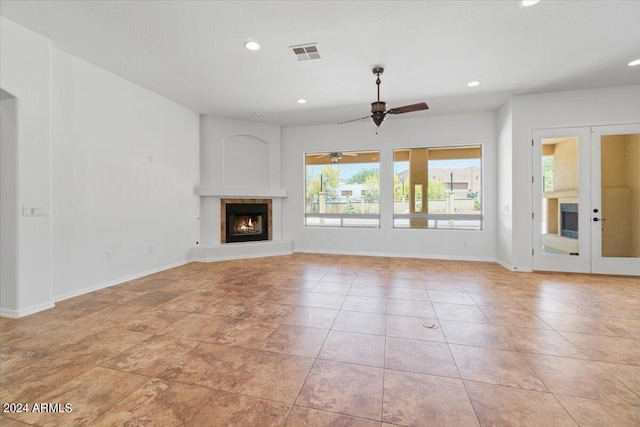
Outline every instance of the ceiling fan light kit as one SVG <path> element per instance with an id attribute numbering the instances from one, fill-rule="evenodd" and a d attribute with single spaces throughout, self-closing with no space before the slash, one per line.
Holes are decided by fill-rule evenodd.
<path id="1" fill-rule="evenodd" d="M 380 76 L 384 71 L 383 67 L 376 66 L 372 69 L 373 74 L 377 76 L 376 80 L 377 90 L 377 101 L 371 103 L 371 115 L 360 118 L 339 123 L 339 124 L 343 124 L 370 118 L 376 127 L 379 128 L 385 120 L 388 114 L 402 114 L 410 112 L 425 110 L 429 108 L 425 102 L 394 108 L 386 111 L 386 102 L 380 100 L 380 85 L 381 83 Z"/>

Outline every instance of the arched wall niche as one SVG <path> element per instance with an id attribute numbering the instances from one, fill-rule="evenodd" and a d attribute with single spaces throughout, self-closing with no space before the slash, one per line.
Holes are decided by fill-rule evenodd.
<path id="1" fill-rule="evenodd" d="M 269 143 L 263 139 L 250 135 L 243 134 L 230 136 L 223 138 L 223 165 L 224 169 L 223 174 L 224 185 L 236 187 L 249 187 L 253 188 L 258 187 L 269 188 Z"/>

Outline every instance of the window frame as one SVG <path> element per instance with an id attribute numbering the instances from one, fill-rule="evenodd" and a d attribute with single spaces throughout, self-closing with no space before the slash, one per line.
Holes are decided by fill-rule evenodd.
<path id="1" fill-rule="evenodd" d="M 395 168 L 396 161 L 395 159 L 397 151 L 422 149 L 431 150 L 453 149 L 476 148 L 480 149 L 480 199 L 480 214 L 439 214 L 424 212 L 414 213 L 410 212 L 405 214 L 395 212 L 395 185 L 392 187 L 394 191 L 391 210 L 392 216 L 392 229 L 397 230 L 439 230 L 466 231 L 475 232 L 484 230 L 484 196 L 485 190 L 484 164 L 485 150 L 484 143 L 474 143 L 470 144 L 450 145 L 433 145 L 394 147 L 392 153 L 392 174 L 395 180 L 396 173 Z M 438 227 L 438 221 L 450 221 L 463 220 L 479 221 L 479 225 L 473 228 L 465 227 L 455 227 L 448 226 L 442 227 Z M 422 227 L 402 226 L 396 226 L 396 220 L 407 219 L 405 220 L 419 219 L 426 220 L 426 226 Z M 423 191 L 423 197 L 428 197 L 428 192 Z M 429 224 L 433 221 L 433 227 Z"/>
<path id="2" fill-rule="evenodd" d="M 381 194 L 380 172 L 381 164 L 380 159 L 382 150 L 379 148 L 371 149 L 361 148 L 363 149 L 343 150 L 336 150 L 305 152 L 303 154 L 304 183 L 303 190 L 304 216 L 304 228 L 316 228 L 320 229 L 327 228 L 344 228 L 367 229 L 377 229 L 381 228 L 381 196 L 378 197 L 378 213 L 319 213 L 307 212 L 307 194 L 308 178 L 307 171 L 308 165 L 307 160 L 308 156 L 321 155 L 334 152 L 343 153 L 355 153 L 370 154 L 375 153 L 378 161 L 361 163 L 351 162 L 346 162 L 342 164 L 358 164 L 365 165 L 369 163 L 376 166 L 378 171 L 378 193 Z M 326 219 L 333 220 L 339 219 L 339 224 L 332 220 L 330 224 L 309 224 L 309 218 L 316 218 L 321 222 Z M 344 224 L 352 220 L 368 220 L 375 221 L 375 224 Z M 328 167 L 332 163 L 326 163 Z M 317 165 L 324 164 L 319 162 Z"/>

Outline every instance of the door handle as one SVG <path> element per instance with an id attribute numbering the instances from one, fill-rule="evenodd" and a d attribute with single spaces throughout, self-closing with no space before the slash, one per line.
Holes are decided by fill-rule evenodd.
<path id="1" fill-rule="evenodd" d="M 601 218 L 603 219 L 595 217 L 593 219 L 594 222 L 603 221 L 607 220 L 603 218 Z"/>

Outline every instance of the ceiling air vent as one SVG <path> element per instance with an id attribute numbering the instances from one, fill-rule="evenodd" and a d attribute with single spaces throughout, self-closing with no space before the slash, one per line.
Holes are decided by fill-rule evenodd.
<path id="1" fill-rule="evenodd" d="M 310 43 L 306 44 L 293 46 L 289 46 L 289 47 L 297 57 L 298 61 L 312 60 L 316 59 L 320 59 L 320 56 L 317 47 L 316 43 Z"/>

